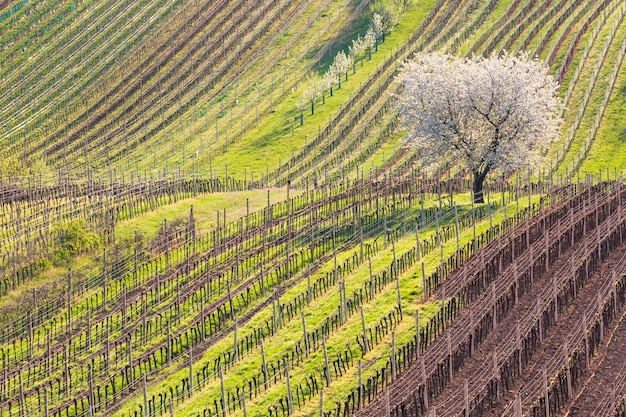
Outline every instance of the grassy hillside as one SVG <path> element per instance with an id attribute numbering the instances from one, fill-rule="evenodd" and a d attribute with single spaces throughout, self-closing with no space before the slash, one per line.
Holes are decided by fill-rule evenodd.
<path id="1" fill-rule="evenodd" d="M 442 311 L 441 301 L 424 294 L 424 283 L 448 273 L 480 247 L 529 215 L 554 204 L 555 196 L 547 197 L 558 184 L 604 170 L 602 178 L 618 176 L 626 163 L 624 123 L 626 9 L 620 0 L 444 0 L 382 1 L 387 6 L 403 5 L 390 32 L 333 84 L 316 100 L 314 114 L 296 105 L 313 76 L 323 76 L 340 50 L 344 51 L 372 25 L 374 3 L 367 0 L 172 0 L 82 2 L 65 0 L 21 1 L 0 2 L 0 142 L 4 151 L 0 166 L 0 355 L 3 359 L 0 389 L 0 416 L 180 415 L 300 415 L 328 414 L 364 381 L 386 367 L 394 346 L 405 346 L 415 334 L 415 313 L 422 328 Z M 426 172 L 417 154 L 405 148 L 393 97 L 398 65 L 418 51 L 444 51 L 464 56 L 524 49 L 536 54 L 562 83 L 563 127 L 540 172 L 517 172 L 507 179 L 496 173 L 488 181 L 488 203 L 474 206 L 466 171 L 449 160 Z"/>

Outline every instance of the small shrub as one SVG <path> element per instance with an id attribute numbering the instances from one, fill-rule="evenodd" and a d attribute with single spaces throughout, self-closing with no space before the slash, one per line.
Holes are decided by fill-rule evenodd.
<path id="1" fill-rule="evenodd" d="M 100 237 L 92 228 L 91 229 L 83 219 L 69 221 L 56 227 L 55 234 L 59 235 L 50 259 L 54 265 L 58 266 L 67 265 L 68 261 L 73 257 L 81 254 L 99 249 L 101 245 Z"/>

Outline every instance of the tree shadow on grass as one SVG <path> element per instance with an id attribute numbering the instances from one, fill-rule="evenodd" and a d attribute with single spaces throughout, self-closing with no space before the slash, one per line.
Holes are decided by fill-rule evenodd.
<path id="1" fill-rule="evenodd" d="M 282 140 L 284 135 L 286 135 L 291 130 L 290 126 L 283 126 L 263 135 L 257 136 L 250 143 L 252 147 L 262 149 L 271 146 L 275 145 L 277 141 Z"/>

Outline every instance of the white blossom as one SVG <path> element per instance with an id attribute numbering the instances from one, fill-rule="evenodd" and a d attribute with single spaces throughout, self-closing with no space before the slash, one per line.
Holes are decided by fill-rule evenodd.
<path id="1" fill-rule="evenodd" d="M 344 51 L 340 51 L 335 57 L 334 60 L 329 69 L 330 73 L 336 76 L 347 72 L 351 68 L 354 63 L 354 59 L 350 55 L 346 55 Z"/>
<path id="2" fill-rule="evenodd" d="M 302 113 L 306 110 L 307 110 L 309 106 L 309 102 L 303 93 L 296 102 L 296 108 Z"/>
<path id="3" fill-rule="evenodd" d="M 399 79 L 404 91 L 397 98 L 397 105 L 407 131 L 407 144 L 420 150 L 428 165 L 438 161 L 445 157 L 464 161 L 474 176 L 474 188 L 477 203 L 482 201 L 482 184 L 487 174 L 496 168 L 506 171 L 539 164 L 542 153 L 558 134 L 560 102 L 558 98 L 558 83 L 537 60 L 530 60 L 526 54 L 495 56 L 486 59 L 481 57 L 462 59 L 436 53 L 419 55 L 412 61 L 405 63 Z"/>
<path id="4" fill-rule="evenodd" d="M 324 87 L 324 89 L 329 89 L 337 80 L 337 76 L 329 71 L 327 71 L 322 78 L 322 82 Z"/>
<path id="5" fill-rule="evenodd" d="M 356 39 L 352 40 L 352 44 L 349 48 L 349 55 L 353 57 L 355 61 L 356 60 L 365 52 L 365 42 L 361 35 L 359 34 Z"/>
<path id="6" fill-rule="evenodd" d="M 306 82 L 306 86 L 303 91 L 300 100 L 296 104 L 299 110 L 304 111 L 301 107 L 303 102 L 311 106 L 311 114 L 314 114 L 315 108 L 315 103 L 319 97 L 321 97 L 324 91 L 325 87 L 325 81 L 317 76 L 310 76 Z"/>
<path id="7" fill-rule="evenodd" d="M 365 35 L 363 39 L 364 49 L 368 52 L 370 52 L 374 47 L 376 43 L 376 35 L 372 26 L 370 26 L 365 34 Z"/>
<path id="8" fill-rule="evenodd" d="M 377 38 L 380 38 L 391 33 L 392 28 L 397 24 L 403 7 L 400 3 L 379 0 L 372 4 L 373 15 L 372 20 L 372 27 Z"/>
<path id="9" fill-rule="evenodd" d="M 381 38 L 384 32 L 384 30 L 385 26 L 381 15 L 377 13 L 373 14 L 371 29 L 372 28 L 376 38 Z"/>

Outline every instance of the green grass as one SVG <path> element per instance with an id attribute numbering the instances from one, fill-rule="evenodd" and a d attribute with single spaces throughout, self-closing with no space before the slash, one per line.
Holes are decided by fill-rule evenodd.
<path id="1" fill-rule="evenodd" d="M 192 206 L 198 232 L 204 233 L 216 227 L 218 210 L 220 214 L 220 222 L 223 223 L 223 211 L 226 210 L 227 222 L 246 216 L 246 203 L 247 201 L 250 213 L 257 211 L 267 206 L 267 197 L 269 192 L 271 204 L 285 200 L 287 193 L 286 189 L 273 189 L 229 192 L 225 193 L 217 193 L 181 200 L 176 203 L 159 207 L 152 211 L 135 218 L 124 221 L 116 225 L 116 236 L 122 239 L 132 237 L 135 231 L 142 233 L 150 237 L 154 237 L 163 224 L 165 220 L 169 222 L 183 218 L 188 218 Z M 295 197 L 298 193 L 297 191 L 290 194 L 291 198 Z"/>
<path id="2" fill-rule="evenodd" d="M 624 72 L 622 64 L 616 83 L 607 106 L 603 120 L 597 134 L 597 138 L 591 148 L 589 157 L 584 161 L 580 169 L 581 173 L 596 173 L 601 169 L 610 169 L 610 171 L 616 170 L 620 172 L 626 168 L 626 72 Z"/>
<path id="3" fill-rule="evenodd" d="M 410 339 L 414 333 L 414 315 L 418 307 L 424 321 L 438 310 L 438 302 L 422 304 L 421 272 L 418 264 L 401 276 L 401 288 L 405 318 L 396 330 L 396 339 L 399 344 Z M 265 340 L 265 350 L 268 361 L 279 356 L 301 337 L 301 321 L 295 318 L 275 336 Z M 363 307 L 368 326 L 374 323 L 396 303 L 395 285 L 391 284 L 373 300 Z M 328 314 L 335 310 L 338 301 L 337 294 L 331 290 L 322 298 L 314 301 L 306 308 L 305 319 L 309 330 L 313 328 Z M 225 380 L 226 388 L 233 387 L 241 383 L 250 372 L 260 369 L 260 353 L 257 347 L 253 354 L 243 358 L 232 368 L 227 370 Z M 344 327 L 333 334 L 327 341 L 330 357 L 349 341 L 353 343 L 355 337 L 361 334 L 359 315 L 350 318 Z M 215 380 L 196 393 L 192 399 L 176 409 L 176 413 L 188 415 L 201 409 L 219 395 L 219 382 Z M 256 401 L 247 401 L 248 412 L 252 415 L 263 410 L 285 392 L 284 378 L 282 383 L 274 385 Z M 345 395 L 355 384 L 354 367 L 339 380 L 334 380 L 327 394 L 329 404 Z M 293 388 L 298 380 L 319 368 L 324 355 L 319 351 L 310 356 L 305 363 L 290 372 Z M 364 371 L 364 376 L 389 356 L 389 334 L 383 342 L 376 346 L 364 359 L 368 364 Z M 369 275 L 369 268 L 366 262 L 350 274 L 346 281 L 347 293 L 361 287 Z M 211 363 L 219 351 L 232 347 L 232 332 L 195 363 L 200 367 L 204 363 Z M 375 273 L 389 264 L 393 258 L 392 244 L 372 257 L 372 268 Z M 246 325 L 239 328 L 239 334 L 244 335 L 265 320 L 271 317 L 271 309 L 265 309 Z M 410 232 L 395 243 L 396 254 L 400 255 L 415 245 L 415 236 Z M 424 260 L 427 273 L 431 273 L 439 264 L 439 250 L 433 250 Z M 299 283 L 280 298 L 287 301 L 306 288 L 306 279 L 301 275 Z M 461 214 L 470 207 L 470 194 L 455 195 L 454 201 L 459 204 Z M 444 257 L 450 256 L 456 252 L 456 241 L 452 239 L 444 244 Z M 472 228 L 462 232 L 460 238 L 462 245 L 473 238 Z M 186 376 L 187 369 L 183 369 L 169 377 L 167 381 L 176 381 Z M 140 396 L 127 403 L 121 411 L 128 410 L 143 400 Z M 506 217 L 502 208 L 493 215 L 494 225 Z M 489 228 L 489 220 L 485 219 L 477 225 L 477 234 Z M 432 226 L 420 232 L 420 237 L 426 239 L 435 233 Z M 303 416 L 315 409 L 316 404 L 309 404 L 297 413 Z M 161 390 L 169 383 L 165 381 L 150 387 L 149 392 Z M 315 276 L 333 270 L 333 264 L 331 260 Z M 338 255 L 338 262 L 352 255 L 352 249 Z M 508 205 L 509 216 L 515 211 L 515 201 Z M 436 201 L 429 198 L 427 206 L 436 205 Z M 523 207 L 527 202 L 525 197 L 519 204 Z M 535 202 L 539 199 L 535 195 L 531 201 Z"/>
<path id="4" fill-rule="evenodd" d="M 436 0 L 419 0 L 401 19 L 400 23 L 369 61 L 365 60 L 331 97 L 326 96 L 325 104 L 317 103 L 315 115 L 306 112 L 303 126 L 299 126 L 299 114 L 294 105 L 304 85 L 292 93 L 287 89 L 285 99 L 274 102 L 272 113 L 261 118 L 259 125 L 245 132 L 225 153 L 209 154 L 223 139 L 213 143 L 211 122 L 207 132 L 188 138 L 187 127 L 176 131 L 178 123 L 172 123 L 174 152 L 170 153 L 170 141 L 161 146 L 159 138 L 153 138 L 129 155 L 144 170 L 162 170 L 168 154 L 170 173 L 177 162 L 183 170 L 200 161 L 196 167 L 204 178 L 210 172 L 221 177 L 228 166 L 229 176 L 238 179 L 259 177 L 279 166 L 297 153 L 323 129 L 374 72 L 416 29 L 434 4 Z M 115 236 L 118 242 L 131 242 L 136 233 L 149 240 L 156 237 L 165 220 L 169 223 L 188 217 L 192 205 L 199 234 L 209 232 L 216 227 L 217 214 L 226 211 L 228 221 L 243 217 L 248 202 L 250 212 L 258 211 L 267 205 L 267 189 L 206 195 L 182 200 L 115 224 Z M 622 68 L 589 158 L 582 165 L 581 172 L 596 172 L 600 169 L 623 170 L 626 164 L 626 75 Z M 423 302 L 421 269 L 417 263 L 399 278 L 405 319 L 394 329 L 399 346 L 411 339 L 415 331 L 414 315 L 418 309 L 423 323 L 440 309 L 440 301 Z M 0 299 L 0 309 L 16 309 L 31 292 L 64 281 L 68 267 L 50 267 L 36 278 Z M 300 318 L 296 317 L 263 343 L 269 361 L 275 360 L 286 351 L 293 348 L 302 335 Z M 401 151 L 404 132 L 398 131 L 363 160 L 358 169 L 365 172 L 389 168 L 394 155 Z M 613 15 L 599 37 L 586 63 L 565 116 L 565 127 L 572 122 L 613 19 Z M 607 74 L 612 70 L 616 48 L 612 46 L 573 146 L 572 154 L 580 147 L 605 91 Z M 316 328 L 338 308 L 337 290 L 331 289 L 306 307 L 304 315 L 309 330 Z M 392 310 L 396 300 L 395 284 L 390 284 L 363 306 L 366 323 L 370 327 Z M 348 342 L 357 353 L 355 338 L 362 334 L 359 314 L 350 316 L 348 321 L 327 339 L 330 358 L 343 350 Z M 226 388 L 231 390 L 260 368 L 260 350 L 258 346 L 226 371 Z M 192 415 L 219 396 L 219 381 L 215 379 L 175 409 L 176 415 Z M 342 400 L 356 385 L 356 364 L 324 390 L 325 410 L 330 410 L 336 401 Z M 151 395 L 179 382 L 188 374 L 184 355 L 160 372 L 166 377 L 148 386 Z M 247 404 L 249 415 L 267 415 L 267 408 L 286 392 L 284 379 Z M 390 353 L 390 333 L 363 358 L 363 376 L 364 380 L 386 361 Z M 321 348 L 291 372 L 292 389 L 308 375 L 317 372 L 324 361 Z M 194 369 L 212 363 L 224 351 L 232 348 L 233 332 L 227 333 L 202 356 L 194 359 Z M 341 48 L 346 47 L 357 33 L 363 33 L 368 23 L 366 14 L 353 22 L 349 34 L 344 33 L 348 24 L 341 22 L 324 34 L 323 41 L 343 30 Z M 458 51 L 464 54 L 482 33 L 492 29 L 497 18 L 504 15 L 511 1 L 502 0 L 492 14 Z M 304 50 L 304 43 L 316 42 L 316 28 L 326 24 L 325 19 L 350 2 L 333 1 L 329 8 L 296 45 L 299 52 Z M 371 258 L 374 274 L 386 268 L 393 259 L 391 244 L 383 249 L 382 236 L 376 236 L 380 250 Z M 99 272 L 98 254 L 90 253 L 72 259 L 72 268 L 94 275 Z M 370 276 L 367 261 L 346 277 L 347 293 L 358 290 Z M 248 335 L 272 316 L 271 307 L 264 309 L 239 328 L 239 335 Z M 306 273 L 301 271 L 293 279 L 298 282 L 282 296 L 280 300 L 289 300 L 306 290 Z M 410 232 L 394 243 L 398 256 L 415 246 L 415 235 Z M 426 272 L 431 273 L 440 263 L 440 253 L 437 248 L 424 258 Z M 117 415 L 127 412 L 144 402 L 141 394 L 124 401 Z M 506 208 L 493 213 L 494 225 L 516 211 L 513 201 Z M 316 414 L 318 404 L 313 398 L 295 413 L 302 416 Z M 470 205 L 470 194 L 454 195 L 461 215 Z M 183 113 L 195 130 L 204 123 L 201 117 L 197 118 L 193 109 Z M 100 290 L 92 289 L 76 300 L 76 313 L 80 313 L 86 300 Z M 289 28 L 271 47 L 283 45 L 296 35 Z M 270 190 L 271 202 L 282 201 L 286 195 L 286 189 Z M 452 239 L 444 243 L 444 257 L 452 255 L 456 249 L 456 241 Z M 311 278 L 333 271 L 332 260 L 323 265 Z M 471 228 L 460 233 L 461 246 L 473 238 Z M 338 263 L 348 258 L 358 249 L 352 248 L 338 253 Z M 331 155 L 317 166 L 297 174 L 306 177 L 324 165 Z M 620 44 L 626 33 L 626 27 L 622 24 L 613 45 Z M 435 233 L 432 226 L 419 232 L 422 238 L 428 238 Z M 477 234 L 489 227 L 489 218 L 477 224 Z M 438 205 L 437 197 L 430 195 L 425 202 L 426 207 Z M 580 58 L 575 58 L 564 84 L 566 86 Z M 302 60 L 302 68 L 312 66 L 311 53 Z M 162 334 L 151 339 L 148 345 L 153 346 L 163 342 Z M 185 249 L 173 249 L 171 256 L 180 260 Z M 340 164 L 330 165 L 329 175 L 341 172 Z M 180 328 L 190 321 L 194 314 L 188 312 L 180 323 Z M 547 29 L 543 28 L 529 46 L 534 47 Z M 330 62 L 327 57 L 315 71 L 324 71 Z M 358 148 L 345 157 L 347 163 L 359 154 Z M 254 118 L 253 111 L 239 115 L 248 121 Z M 230 117 L 228 112 L 219 122 L 223 129 Z M 353 139 L 349 138 L 336 149 L 341 152 Z M 549 155 L 554 158 L 556 148 L 562 146 L 563 136 Z M 580 43 L 578 55 L 586 45 L 587 34 Z M 252 74 L 264 63 L 261 59 L 248 74 Z M 449 24 L 456 22 L 461 14 L 452 14 Z M 357 171 L 353 168 L 347 177 L 355 180 Z M 280 74 L 280 68 L 273 67 L 268 74 Z M 126 161 L 116 161 L 117 168 L 125 168 Z M 193 162 L 189 155 L 197 150 L 199 155 Z M 410 216 L 416 215 L 418 207 L 408 209 Z M 163 300 L 158 306 L 165 307 L 172 297 Z M 85 388 L 87 381 L 75 381 L 79 387 Z M 247 309 L 252 309 L 263 300 L 258 299 Z M 519 206 L 526 206 L 528 199 L 523 197 Z M 454 221 L 447 217 L 441 224 L 449 224 Z M 264 106 L 268 104 L 268 96 L 261 98 Z M 35 353 L 42 354 L 44 349 L 39 345 Z M 411 154 L 410 149 L 401 159 L 406 160 Z M 317 149 L 304 159 L 313 158 Z M 524 31 L 515 45 L 522 42 Z M 242 109 L 235 107 L 235 116 Z M 237 123 L 228 132 L 237 130 Z M 364 243 L 373 243 L 373 237 Z"/>
<path id="5" fill-rule="evenodd" d="M 376 66 L 388 58 L 390 52 L 403 43 L 408 36 L 417 28 L 434 3 L 434 0 L 428 0 L 417 4 L 404 15 L 399 24 L 385 42 L 380 44 L 378 53 L 372 53 L 372 61 L 365 60 L 363 66 L 357 65 L 357 74 L 350 73 L 348 82 L 342 81 L 341 89 L 334 88 L 333 97 L 326 96 L 325 104 L 319 102 L 314 115 L 305 112 L 303 125 L 299 126 L 299 113 L 294 104 L 300 96 L 300 90 L 293 93 L 268 117 L 256 128 L 247 133 L 245 138 L 230 148 L 228 153 L 213 159 L 213 164 L 221 173 L 226 165 L 234 177 L 242 179 L 246 167 L 248 175 L 253 171 L 260 175 L 265 174 L 266 168 L 272 169 L 290 158 L 292 152 L 297 152 L 316 136 L 319 128 L 323 129 L 328 124 L 329 118 L 334 116 L 349 98 L 359 90 L 360 83 L 365 82 L 376 70 Z"/>
<path id="6" fill-rule="evenodd" d="M 606 84 L 614 62 L 624 32 L 624 25 L 622 25 L 615 37 L 607 54 L 605 62 L 598 77 L 579 127 L 563 162 L 559 168 L 558 172 L 565 173 L 566 169 L 571 173 L 572 163 L 576 154 L 581 148 L 590 128 L 596 113 L 599 109 L 606 88 Z M 584 65 L 576 86 L 564 114 L 561 132 L 561 138 L 554 143 L 551 150 L 548 154 L 551 159 L 556 158 L 557 154 L 561 152 L 566 140 L 570 127 L 574 124 L 576 115 L 588 86 L 593 72 L 609 34 L 618 13 L 614 13 L 607 21 L 597 38 Z M 569 83 L 572 74 L 579 62 L 574 61 L 564 84 Z M 585 47 L 587 40 L 583 39 L 579 47 L 579 52 Z"/>

